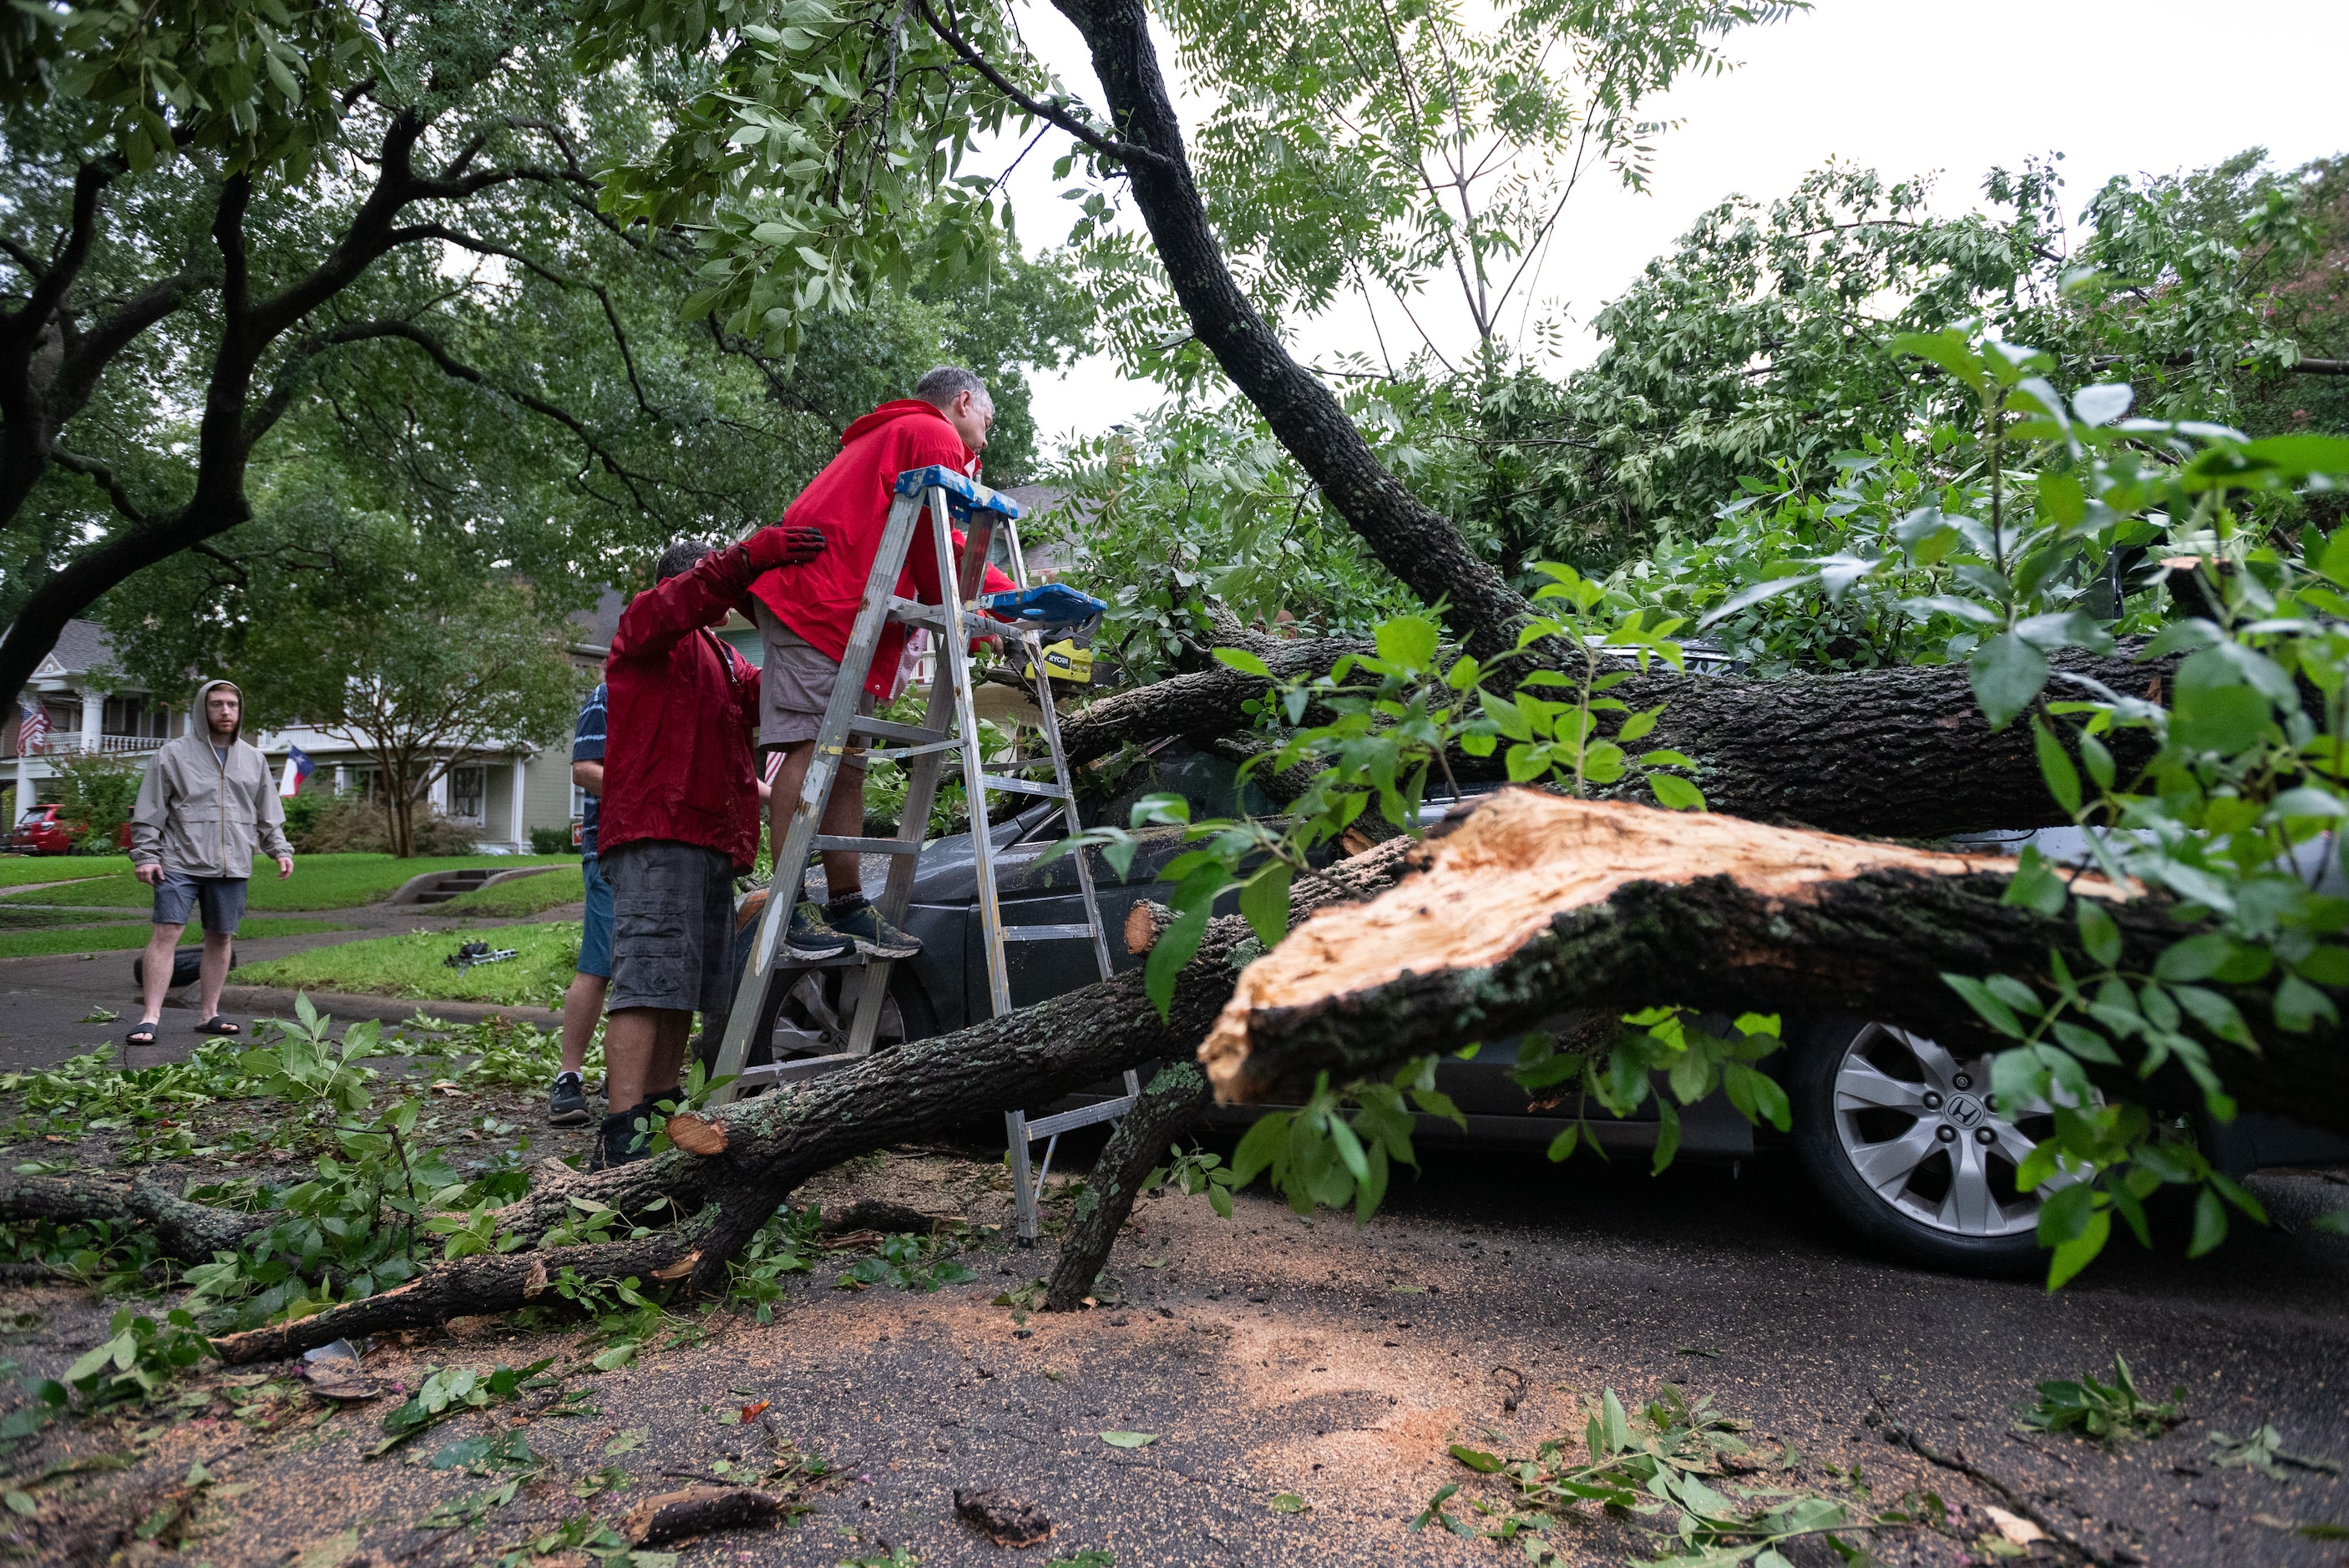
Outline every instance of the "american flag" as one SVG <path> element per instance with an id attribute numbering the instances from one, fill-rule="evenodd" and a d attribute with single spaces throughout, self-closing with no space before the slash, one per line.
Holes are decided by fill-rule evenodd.
<path id="1" fill-rule="evenodd" d="M 17 748 L 20 754 L 32 754 L 43 750 L 48 725 L 46 708 L 30 707 L 20 703 L 20 722 Z"/>

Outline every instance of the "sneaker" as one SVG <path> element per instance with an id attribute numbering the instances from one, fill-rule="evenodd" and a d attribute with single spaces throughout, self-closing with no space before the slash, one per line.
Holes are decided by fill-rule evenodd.
<path id="1" fill-rule="evenodd" d="M 811 900 L 795 905 L 785 934 L 785 952 L 791 959 L 805 962 L 838 958 L 857 945 L 851 936 L 827 924 L 823 911 Z"/>
<path id="2" fill-rule="evenodd" d="M 853 907 L 831 906 L 825 913 L 832 930 L 853 940 L 859 952 L 872 957 L 895 960 L 913 957 L 924 951 L 920 942 L 882 917 L 875 907 L 860 895 L 854 898 Z"/>
<path id="3" fill-rule="evenodd" d="M 647 1159 L 657 1114 L 649 1101 L 626 1110 L 603 1117 L 596 1145 L 591 1158 L 590 1170 L 604 1170 Z"/>
<path id="4" fill-rule="evenodd" d="M 548 1121 L 551 1126 L 568 1127 L 585 1125 L 591 1117 L 581 1077 L 577 1073 L 563 1072 L 555 1079 L 549 1094 Z"/>

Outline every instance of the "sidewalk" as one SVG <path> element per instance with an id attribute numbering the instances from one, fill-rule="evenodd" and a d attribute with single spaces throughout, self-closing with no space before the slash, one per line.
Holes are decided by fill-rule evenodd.
<path id="1" fill-rule="evenodd" d="M 20 1071 L 50 1065 L 108 1043 L 117 1047 L 137 1021 L 141 998 L 131 975 L 136 950 L 0 959 L 0 1071 Z M 524 921 L 435 916 L 424 909 L 376 904 L 304 916 L 347 925 L 348 930 L 236 942 L 234 954 L 241 964 L 280 958 L 309 950 L 417 930 L 474 929 L 580 918 L 580 905 L 561 906 Z M 557 1016 L 543 1008 L 319 995 L 311 999 L 319 1009 L 340 1018 L 377 1017 L 391 1023 L 406 1019 L 419 1008 L 455 1023 L 500 1014 L 544 1027 L 554 1027 Z M 195 987 L 168 994 L 157 1045 L 134 1050 L 124 1065 L 137 1068 L 185 1058 L 203 1037 L 195 1034 Z M 234 1021 L 293 1016 L 294 995 L 262 987 L 232 985 L 223 990 L 222 1011 Z M 112 1021 L 90 1021 L 100 1009 L 119 1015 Z"/>

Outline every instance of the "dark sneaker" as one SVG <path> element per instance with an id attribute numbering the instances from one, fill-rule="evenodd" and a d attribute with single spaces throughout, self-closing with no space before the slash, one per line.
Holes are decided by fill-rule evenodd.
<path id="1" fill-rule="evenodd" d="M 851 936 L 827 924 L 821 908 L 811 900 L 796 904 L 787 926 L 784 945 L 788 957 L 803 962 L 838 958 L 857 945 Z"/>
<path id="2" fill-rule="evenodd" d="M 906 959 L 921 954 L 922 944 L 882 917 L 876 908 L 866 902 L 852 912 L 827 913 L 832 930 L 854 941 L 858 952 L 876 959 Z"/>
<path id="3" fill-rule="evenodd" d="M 590 1120 L 590 1111 L 581 1078 L 575 1074 L 565 1072 L 558 1075 L 549 1093 L 548 1121 L 550 1125 L 559 1127 L 584 1126 Z"/>
<path id="4" fill-rule="evenodd" d="M 604 1117 L 589 1169 L 601 1171 L 647 1158 L 655 1126 L 661 1119 L 649 1102 Z"/>

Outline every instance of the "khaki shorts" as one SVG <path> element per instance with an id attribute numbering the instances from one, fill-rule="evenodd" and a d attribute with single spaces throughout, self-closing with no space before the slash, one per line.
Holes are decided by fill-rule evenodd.
<path id="1" fill-rule="evenodd" d="M 766 750 L 814 740 L 840 676 L 840 665 L 782 624 L 764 603 L 755 603 L 762 644 L 760 746 Z M 870 691 L 861 693 L 857 713 L 870 717 L 875 705 Z"/>

